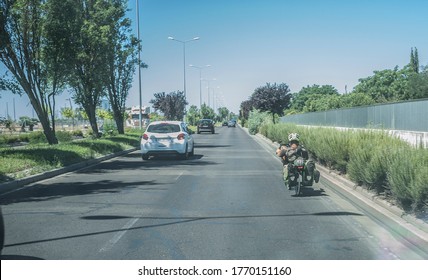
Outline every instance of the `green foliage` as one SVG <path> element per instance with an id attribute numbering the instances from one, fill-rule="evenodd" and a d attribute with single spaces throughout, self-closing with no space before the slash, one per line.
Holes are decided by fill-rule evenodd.
<path id="1" fill-rule="evenodd" d="M 65 166 L 112 153 L 117 152 L 134 147 L 138 147 L 141 133 L 134 132 L 129 134 L 92 140 L 88 139 L 80 141 L 63 143 L 53 146 L 46 144 L 38 144 L 25 146 L 24 148 L 18 149 L 4 148 L 0 149 L 0 182 L 12 180 L 24 177 L 44 171 Z M 33 136 L 39 133 L 32 133 Z"/>
<path id="2" fill-rule="evenodd" d="M 64 143 L 73 141 L 73 138 L 72 133 L 71 133 L 67 131 L 57 131 L 56 134 L 57 138 L 60 143 Z"/>
<path id="3" fill-rule="evenodd" d="M 215 114 L 214 110 L 210 107 L 208 106 L 204 103 L 205 104 L 202 104 L 200 112 L 200 118 L 203 119 L 213 119 L 215 118 Z"/>
<path id="4" fill-rule="evenodd" d="M 298 92 L 292 95 L 292 100 L 290 108 L 295 111 L 300 112 L 304 111 L 305 106 L 308 107 L 307 102 L 311 102 L 309 101 L 315 99 L 322 97 L 329 96 L 335 96 L 339 95 L 337 89 L 330 85 L 321 85 L 323 86 L 315 85 L 304 87 Z"/>
<path id="5" fill-rule="evenodd" d="M 389 159 L 392 150 L 401 149 L 405 147 L 411 149 L 408 145 L 399 139 L 390 136 L 384 132 L 363 131 L 353 132 L 352 147 L 350 154 L 350 159 L 347 168 L 348 173 L 350 178 L 358 184 L 367 186 L 368 188 L 373 189 L 378 193 L 384 192 L 388 187 L 387 177 L 388 169 L 387 163 Z"/>
<path id="6" fill-rule="evenodd" d="M 350 143 L 350 135 L 331 128 L 299 128 L 303 144 L 312 152 L 313 150 L 313 157 L 330 167 L 338 170 L 342 172 L 346 172 L 346 166 L 349 159 Z"/>
<path id="7" fill-rule="evenodd" d="M 48 44 L 44 30 L 48 20 L 46 13 L 44 1 L 28 1 L 18 0 L 16 1 L 2 1 L 0 42 L 1 41 L 0 61 L 14 76 L 12 80 L 18 82 L 19 86 L 32 102 L 33 107 L 39 118 L 43 127 L 47 139 L 50 144 L 56 144 L 57 140 L 54 132 L 51 126 L 50 118 L 55 110 L 54 105 L 54 100 L 55 96 L 61 88 L 61 71 L 48 66 L 50 65 L 48 57 L 49 52 L 44 52 Z M 11 87 L 5 81 L 2 86 Z"/>
<path id="8" fill-rule="evenodd" d="M 162 112 L 167 120 L 182 120 L 185 112 L 185 107 L 188 103 L 185 98 L 184 93 L 180 91 L 175 91 L 177 92 L 172 92 L 168 94 L 164 92 L 156 93 L 154 95 L 155 98 L 150 101 L 151 104 L 153 104 L 153 108 Z"/>
<path id="9" fill-rule="evenodd" d="M 260 127 L 265 124 L 272 123 L 272 121 L 270 117 L 268 112 L 261 112 L 258 110 L 254 109 L 254 110 L 250 112 L 248 120 L 248 127 L 249 133 L 254 135 L 254 134 L 258 133 Z"/>
<path id="10" fill-rule="evenodd" d="M 419 73 L 419 58 L 417 49 L 416 47 L 414 52 L 412 47 L 411 49 L 410 61 L 409 65 L 411 68 L 415 73 Z"/>
<path id="11" fill-rule="evenodd" d="M 272 121 L 275 122 L 274 116 L 278 115 L 282 116 L 284 110 L 290 106 L 290 101 L 291 97 L 290 92 L 288 85 L 284 83 L 278 84 L 274 83 L 274 84 L 267 83 L 265 86 L 257 88 L 252 95 L 250 99 L 251 103 L 254 108 L 263 112 L 270 112 L 272 116 Z"/>
<path id="12" fill-rule="evenodd" d="M 419 73 L 413 73 L 409 76 L 408 89 L 408 96 L 405 96 L 409 99 L 415 99 L 428 98 L 428 66 L 427 66 Z"/>
<path id="13" fill-rule="evenodd" d="M 428 150 L 421 148 L 413 148 L 408 144 L 397 138 L 390 136 L 385 132 L 367 131 L 341 131 L 331 128 L 311 128 L 281 123 L 279 124 L 265 124 L 260 127 L 260 133 L 277 142 L 287 142 L 287 135 L 292 132 L 298 132 L 301 136 L 301 142 L 309 151 L 312 157 L 323 163 L 348 175 L 351 180 L 358 184 L 373 190 L 379 194 L 389 195 L 397 201 L 405 210 L 418 212 L 428 207 Z"/>
<path id="14" fill-rule="evenodd" d="M 340 96 L 341 100 L 341 108 L 348 108 L 360 106 L 364 106 L 371 105 L 375 104 L 375 100 L 370 96 L 364 93 L 354 92 L 353 93 L 347 94 Z"/>
<path id="15" fill-rule="evenodd" d="M 221 107 L 219 108 L 218 109 L 218 113 L 220 120 L 221 121 L 225 121 L 232 118 L 230 118 L 230 114 L 231 112 L 225 107 Z"/>
<path id="16" fill-rule="evenodd" d="M 46 137 L 43 132 L 39 131 L 38 131 L 28 134 L 29 140 L 28 142 L 32 144 L 43 144 L 47 143 L 47 141 Z"/>
<path id="17" fill-rule="evenodd" d="M 242 102 L 241 101 L 239 117 L 242 120 L 248 120 L 249 114 L 253 109 L 253 104 L 251 100 L 247 100 Z"/>
<path id="18" fill-rule="evenodd" d="M 306 102 L 305 101 L 305 105 L 303 109 L 303 112 L 308 112 L 325 111 L 339 108 L 343 107 L 341 97 L 338 95 L 324 95 L 314 94 L 310 96 Z"/>
<path id="19" fill-rule="evenodd" d="M 71 130 L 71 135 L 74 137 L 84 137 L 82 130 L 73 130 L 72 132 Z"/>
<path id="20" fill-rule="evenodd" d="M 393 69 L 387 69 L 380 71 L 374 71 L 374 75 L 366 78 L 359 79 L 359 84 L 354 88 L 354 92 L 363 93 L 370 95 L 377 103 L 382 103 L 394 101 L 406 100 L 407 95 L 406 95 L 408 79 L 409 75 L 413 72 L 411 68 L 407 66 L 400 70 L 398 66 Z"/>
<path id="21" fill-rule="evenodd" d="M 102 127 L 103 127 L 102 133 L 103 131 L 103 136 L 114 136 L 118 134 L 118 131 L 115 123 L 110 121 L 105 121 Z"/>
<path id="22" fill-rule="evenodd" d="M 193 106 L 190 106 L 189 110 L 186 115 L 186 119 L 187 123 L 188 123 L 193 126 L 197 124 L 197 122 L 200 118 L 200 113 L 196 105 L 191 105 Z"/>
<path id="23" fill-rule="evenodd" d="M 104 120 L 113 120 L 113 117 L 112 112 L 104 109 L 98 108 L 96 111 L 96 115 L 97 115 L 99 119 Z"/>
<path id="24" fill-rule="evenodd" d="M 408 210 L 416 211 L 428 206 L 428 150 L 424 149 L 406 149 L 404 148 L 391 151 L 391 155 L 388 159 L 388 173 L 387 178 L 391 187 L 391 191 L 403 207 Z"/>

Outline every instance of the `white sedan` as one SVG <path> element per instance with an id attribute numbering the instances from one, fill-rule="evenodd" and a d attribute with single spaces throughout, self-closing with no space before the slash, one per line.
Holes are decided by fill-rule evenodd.
<path id="1" fill-rule="evenodd" d="M 141 151 L 143 160 L 147 160 L 150 156 L 165 155 L 177 155 L 183 159 L 187 159 L 194 154 L 194 141 L 192 136 L 185 123 L 180 121 L 157 121 L 150 123 L 141 138 Z"/>

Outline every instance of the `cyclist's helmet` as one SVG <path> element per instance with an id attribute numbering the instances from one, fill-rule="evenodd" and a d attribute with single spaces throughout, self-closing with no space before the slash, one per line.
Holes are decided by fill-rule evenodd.
<path id="1" fill-rule="evenodd" d="M 297 142 L 298 144 L 299 140 L 299 136 L 300 137 L 298 133 L 293 133 L 289 134 L 288 138 L 289 142 Z"/>

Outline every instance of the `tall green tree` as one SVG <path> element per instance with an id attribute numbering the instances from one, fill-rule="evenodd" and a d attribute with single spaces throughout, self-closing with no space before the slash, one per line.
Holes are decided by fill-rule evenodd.
<path id="1" fill-rule="evenodd" d="M 379 71 L 374 71 L 374 75 L 366 78 L 359 79 L 359 84 L 356 85 L 353 92 L 364 93 L 370 95 L 376 103 L 382 103 L 394 101 L 406 100 L 408 99 L 408 95 L 407 91 L 408 87 L 408 79 L 410 75 L 413 71 L 410 66 L 406 66 L 402 69 L 399 69 L 397 65 L 394 69 L 387 69 Z"/>
<path id="2" fill-rule="evenodd" d="M 196 125 L 198 120 L 200 119 L 200 112 L 197 106 L 195 105 L 191 105 L 186 115 L 186 121 L 191 125 Z"/>
<path id="3" fill-rule="evenodd" d="M 201 114 L 201 119 L 215 119 L 215 112 L 212 108 L 208 106 L 205 103 L 201 105 L 200 116 Z"/>
<path id="4" fill-rule="evenodd" d="M 428 66 L 425 66 L 421 72 L 419 73 L 414 73 L 409 77 L 408 88 L 408 97 L 409 99 L 413 99 L 428 98 Z"/>
<path id="5" fill-rule="evenodd" d="M 55 86 L 56 80 L 61 74 L 57 75 L 53 75 L 51 65 L 49 61 L 50 53 L 46 51 L 50 43 L 46 38 L 47 19 L 49 14 L 45 6 L 45 1 L 41 0 L 22 0 L 8 1 L 4 0 L 0 2 L 0 62 L 5 65 L 13 76 L 13 80 L 19 84 L 22 90 L 28 97 L 38 117 L 43 128 L 43 131 L 49 144 L 57 144 L 58 142 L 55 133 L 54 119 L 55 105 L 55 96 L 61 91 L 60 87 Z"/>
<path id="6" fill-rule="evenodd" d="M 253 106 L 254 107 L 251 99 L 248 99 L 248 100 L 241 102 L 240 106 L 239 119 L 240 117 L 241 121 L 245 121 L 244 122 L 248 120 L 250 112 L 253 110 Z"/>
<path id="7" fill-rule="evenodd" d="M 218 114 L 221 121 L 227 120 L 229 116 L 230 111 L 225 107 L 222 107 L 218 108 Z"/>
<path id="8" fill-rule="evenodd" d="M 263 112 L 270 112 L 272 116 L 273 123 L 275 123 L 275 115 L 282 116 L 285 109 L 287 109 L 290 105 L 290 101 L 291 97 L 290 92 L 288 85 L 284 83 L 278 84 L 274 83 L 274 84 L 267 83 L 265 86 L 257 88 L 251 96 L 251 100 L 254 107 L 255 108 Z"/>
<path id="9" fill-rule="evenodd" d="M 118 12 L 113 0 L 75 0 L 76 16 L 75 20 L 69 24 L 73 26 L 74 33 L 70 35 L 68 39 L 72 47 L 72 55 L 71 66 L 73 71 L 70 76 L 69 83 L 74 91 L 73 100 L 82 107 L 88 117 L 94 135 L 99 136 L 99 130 L 96 115 L 96 109 L 105 93 L 106 87 L 106 83 L 109 73 L 109 56 L 111 48 L 111 38 L 113 35 Z"/>
<path id="10" fill-rule="evenodd" d="M 108 68 L 108 78 L 106 82 L 108 95 L 109 100 L 119 134 L 124 134 L 124 127 L 125 105 L 132 83 L 136 67 L 147 68 L 147 65 L 138 61 L 139 42 L 131 33 L 131 21 L 125 17 L 126 9 L 126 1 L 121 0 L 117 0 L 112 2 L 114 8 L 112 14 L 113 19 L 111 22 L 111 32 L 109 38 L 110 42 L 107 54 Z"/>
<path id="11" fill-rule="evenodd" d="M 411 49 L 410 62 L 410 66 L 412 70 L 416 73 L 419 73 L 419 60 L 418 51 L 416 47 L 415 48 L 414 52 L 412 47 Z"/>
<path id="12" fill-rule="evenodd" d="M 151 104 L 153 104 L 153 108 L 162 112 L 167 120 L 182 120 L 184 116 L 185 112 L 185 106 L 188 104 L 182 91 L 175 91 L 177 92 L 172 92 L 168 94 L 164 92 L 156 93 L 154 95 L 155 98 L 150 101 Z"/>
<path id="13" fill-rule="evenodd" d="M 317 99 L 324 98 L 324 96 L 334 96 L 332 95 L 338 96 L 339 94 L 336 88 L 331 85 L 322 85 L 322 86 L 314 84 L 315 85 L 303 87 L 299 92 L 292 94 L 292 97 L 290 107 L 293 111 L 300 112 L 311 111 L 307 108 L 311 108 L 310 102 Z"/>

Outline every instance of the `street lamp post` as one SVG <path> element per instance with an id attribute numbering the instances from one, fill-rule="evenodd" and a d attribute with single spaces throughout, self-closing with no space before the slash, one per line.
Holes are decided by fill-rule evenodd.
<path id="1" fill-rule="evenodd" d="M 208 107 L 210 107 L 210 98 L 211 100 L 210 95 L 210 82 L 212 81 L 216 81 L 216 78 L 212 78 L 214 79 L 205 79 L 203 80 L 207 82 L 208 99 Z"/>
<path id="2" fill-rule="evenodd" d="M 187 98 L 186 93 L 186 62 L 185 49 L 186 43 L 197 40 L 201 39 L 199 37 L 195 37 L 192 39 L 184 41 L 176 39 L 170 36 L 170 37 L 167 38 L 170 40 L 176 41 L 183 44 L 183 59 L 184 65 L 183 63 L 184 81 L 184 94 L 185 98 Z"/>
<path id="3" fill-rule="evenodd" d="M 201 108 L 202 100 L 202 69 L 205 68 L 212 66 L 210 65 L 200 66 L 190 65 L 188 66 L 193 67 L 199 69 L 199 72 L 200 76 L 199 74 L 200 90 L 200 97 L 199 99 L 200 103 L 199 101 L 200 105 L 199 108 Z"/>
<path id="4" fill-rule="evenodd" d="M 142 99 L 141 80 L 141 48 L 140 33 L 140 29 L 139 10 L 139 0 L 136 0 L 137 25 L 137 29 L 138 49 L 138 70 L 139 90 L 139 128 L 141 132 L 142 130 Z"/>

